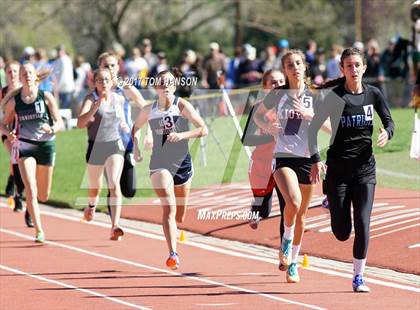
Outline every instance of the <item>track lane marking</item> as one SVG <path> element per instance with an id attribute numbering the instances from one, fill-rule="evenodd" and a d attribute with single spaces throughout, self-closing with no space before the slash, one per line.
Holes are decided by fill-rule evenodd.
<path id="1" fill-rule="evenodd" d="M 89 255 L 128 265 L 145 269 L 164 273 L 184 278 L 209 284 L 211 284 L 230 289 L 234 291 L 240 291 L 278 301 L 305 307 L 310 309 L 321 310 L 325 310 L 325 308 L 279 297 L 253 290 L 216 281 L 194 276 L 191 276 L 176 272 L 132 261 L 111 256 L 91 251 L 81 248 L 64 244 L 62 243 L 51 241 L 45 241 L 44 244 L 48 244 L 54 246 Z M 32 241 L 34 237 L 3 228 L 0 228 L 0 232 L 1 232 Z"/>
<path id="2" fill-rule="evenodd" d="M 2 269 L 14 273 L 26 276 L 45 282 L 59 286 L 72 289 L 80 292 L 98 297 L 100 297 L 119 304 L 124 305 L 131 308 L 145 310 L 150 310 L 152 309 L 138 305 L 121 300 L 117 298 L 111 297 L 89 289 L 82 288 L 69 284 L 60 281 L 54 280 L 41 276 L 31 273 L 23 271 L 4 265 L 0 264 L 0 269 Z"/>

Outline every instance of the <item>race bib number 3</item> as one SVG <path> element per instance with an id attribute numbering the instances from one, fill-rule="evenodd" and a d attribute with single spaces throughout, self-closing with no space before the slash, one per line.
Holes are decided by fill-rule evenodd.
<path id="1" fill-rule="evenodd" d="M 373 105 L 365 105 L 367 106 L 363 106 L 365 115 L 365 119 L 366 121 L 370 121 L 373 120 Z"/>

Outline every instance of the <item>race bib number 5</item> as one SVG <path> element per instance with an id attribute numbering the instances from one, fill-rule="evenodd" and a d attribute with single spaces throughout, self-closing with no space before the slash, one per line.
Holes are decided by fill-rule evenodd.
<path id="1" fill-rule="evenodd" d="M 305 109 L 311 109 L 313 105 L 313 98 L 310 96 L 303 96 L 302 99 L 302 103 Z"/>

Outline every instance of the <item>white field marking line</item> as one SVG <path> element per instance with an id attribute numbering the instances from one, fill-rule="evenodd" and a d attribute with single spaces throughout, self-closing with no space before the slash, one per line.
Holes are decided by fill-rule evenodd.
<path id="1" fill-rule="evenodd" d="M 258 256 L 254 254 L 247 254 L 236 251 L 221 248 L 208 244 L 186 241 L 183 244 L 199 248 L 213 252 L 219 253 L 231 256 L 269 263 L 278 266 L 278 260 L 276 259 L 269 258 Z M 388 287 L 396 288 L 420 293 L 420 289 L 411 286 L 388 282 L 384 280 L 374 279 L 367 277 L 363 278 L 369 282 Z M 322 268 L 312 266 L 304 269 L 321 273 L 339 276 L 346 278 L 353 278 L 352 273 L 347 273 L 339 271 L 328 270 L 324 265 Z M 135 229 L 125 228 L 124 231 L 136 235 L 158 240 L 166 240 L 163 236 L 156 235 L 154 234 L 136 230 Z M 80 223 L 80 218 L 76 217 L 53 213 L 46 211 L 41 211 L 42 214 L 45 214 L 50 216 L 68 220 Z M 110 228 L 112 225 L 98 222 L 91 222 L 88 224 L 102 227 Z M 33 241 L 33 236 L 29 238 Z M 0 228 L 0 232 L 4 229 Z M 6 205 L 4 205 L 5 209 Z"/>
<path id="2" fill-rule="evenodd" d="M 402 285 L 390 282 L 385 282 L 381 280 L 363 277 L 366 282 L 374 283 L 375 284 L 387 286 L 395 288 L 397 288 L 414 292 L 419 293 L 420 293 L 420 289 L 418 288 Z M 332 270 L 327 269 L 323 269 L 316 267 L 311 266 L 311 267 L 304 268 L 307 269 L 331 275 L 339 276 L 351 279 L 353 278 L 353 274 L 346 274 Z"/>
<path id="3" fill-rule="evenodd" d="M 236 291 L 240 291 L 248 293 L 267 298 L 272 300 L 284 302 L 291 304 L 302 306 L 312 309 L 325 310 L 323 308 L 313 305 L 303 303 L 279 297 L 249 289 L 244 288 L 237 286 L 226 284 L 224 283 L 195 276 L 190 276 L 180 273 L 147 265 L 140 263 L 107 255 L 83 249 L 78 247 L 72 246 L 57 242 L 51 241 L 45 241 L 44 244 L 48 244 L 54 246 L 67 249 L 73 251 L 104 259 L 148 270 L 155 271 L 172 275 L 192 280 L 227 288 Z M 34 237 L 27 235 L 23 234 L 6 229 L 0 228 L 0 232 L 6 233 L 18 237 L 32 241 Z"/>
<path id="4" fill-rule="evenodd" d="M 420 226 L 420 223 L 416 224 L 411 225 L 396 229 L 390 231 L 375 235 L 371 236 L 370 239 L 371 239 L 382 236 L 390 234 L 396 232 L 408 229 L 415 227 Z"/>
<path id="5" fill-rule="evenodd" d="M 26 276 L 45 282 L 50 283 L 55 285 L 72 289 L 91 295 L 103 298 L 119 304 L 121 304 L 132 308 L 146 310 L 150 310 L 150 308 L 145 307 L 127 302 L 113 297 L 108 296 L 92 290 L 80 288 L 60 281 L 50 279 L 34 274 L 26 272 L 6 266 L 0 264 L 0 268 L 7 271 Z"/>
<path id="6" fill-rule="evenodd" d="M 370 226 L 372 227 L 375 226 L 389 222 L 394 222 L 392 221 L 398 220 L 409 217 L 412 217 L 411 220 L 414 220 L 418 218 L 418 215 L 420 215 L 420 211 L 415 211 L 417 212 L 410 212 L 404 213 L 399 215 L 397 214 L 393 216 L 382 218 L 383 219 L 380 218 L 375 221 L 372 221 Z M 369 231 L 373 231 L 388 227 L 386 225 Z M 402 222 L 398 222 L 397 224 L 402 224 Z"/>
<path id="7" fill-rule="evenodd" d="M 220 210 L 225 211 L 231 211 L 239 209 L 245 209 L 244 211 L 250 210 L 249 209 L 250 206 L 248 204 L 244 205 L 239 205 L 240 203 L 239 199 L 235 204 L 235 206 L 230 207 L 222 209 Z M 308 207 L 319 205 L 320 202 L 324 199 L 323 197 L 315 196 L 311 198 L 310 206 Z M 280 210 L 280 209 L 277 199 L 273 204 L 270 214 L 275 211 Z M 252 202 L 252 197 L 250 197 L 249 200 L 246 201 L 250 203 Z M 231 199 L 228 199 L 224 201 L 228 201 Z"/>
<path id="8" fill-rule="evenodd" d="M 216 194 L 215 193 L 214 191 L 210 191 L 212 192 L 203 193 L 199 193 L 191 195 L 191 197 L 204 197 L 202 198 L 210 197 Z"/>
<path id="9" fill-rule="evenodd" d="M 416 217 L 414 218 L 399 222 L 386 225 L 373 229 L 370 230 L 370 232 L 372 232 L 380 230 L 391 227 L 396 226 L 410 222 L 415 221 L 416 221 L 420 220 L 420 217 Z"/>
<path id="10" fill-rule="evenodd" d="M 385 218 L 392 218 L 393 214 L 394 215 L 405 213 L 409 213 L 415 209 L 403 209 L 405 210 L 400 210 L 389 212 L 384 212 L 376 215 L 372 215 L 370 219 L 371 223 L 371 225 L 374 225 L 374 221 L 378 219 Z M 331 231 L 330 222 L 332 221 L 328 220 L 327 221 L 323 221 L 309 225 L 305 228 L 307 229 L 324 226 L 328 226 L 327 227 L 319 229 L 318 232 L 326 232 Z M 393 206 L 392 205 L 392 209 L 387 209 L 391 207 L 386 207 L 385 211 L 390 211 L 388 210 L 396 209 L 400 209 L 407 206 Z M 384 211 L 385 210 L 376 210 L 375 214 L 376 213 L 380 211 Z"/>
<path id="11" fill-rule="evenodd" d="M 416 243 L 418 244 L 414 244 L 407 247 L 411 249 L 413 248 L 417 248 L 420 247 L 420 243 Z"/>
<path id="12" fill-rule="evenodd" d="M 372 221 L 370 226 L 375 226 L 383 223 L 390 222 L 404 218 L 416 216 L 420 214 L 420 211 L 412 212 L 410 214 L 410 211 L 400 210 L 400 215 L 397 214 L 393 216 L 387 217 L 391 213 L 389 213 L 380 214 L 385 216 L 380 216 L 372 217 Z M 332 227 L 329 227 L 318 230 L 318 232 L 330 232 Z M 376 218 L 377 221 L 375 221 Z M 381 220 L 377 220 L 377 219 L 379 219 Z"/>
<path id="13" fill-rule="evenodd" d="M 305 224 L 319 220 L 323 220 L 328 217 L 329 217 L 329 214 L 322 214 L 317 216 L 306 218 L 305 220 Z"/>
<path id="14" fill-rule="evenodd" d="M 311 217 L 306 219 L 306 223 L 313 222 L 326 218 L 328 218 L 328 220 L 324 220 L 318 223 L 315 223 L 308 225 L 305 226 L 305 230 L 306 229 L 316 228 L 314 227 L 329 225 L 330 223 L 329 216 L 328 212 L 327 214 L 314 217 Z M 399 209 L 404 207 L 406 206 L 386 206 L 389 204 L 385 203 L 377 203 L 379 204 L 374 204 L 373 208 L 372 213 L 376 213 L 380 211 L 384 211 L 388 210 Z"/>
<path id="15" fill-rule="evenodd" d="M 407 179 L 420 180 L 420 178 L 418 175 L 414 175 L 398 172 L 396 172 L 389 170 L 381 168 L 376 168 L 377 172 L 381 174 L 387 175 L 395 177 L 403 178 Z"/>

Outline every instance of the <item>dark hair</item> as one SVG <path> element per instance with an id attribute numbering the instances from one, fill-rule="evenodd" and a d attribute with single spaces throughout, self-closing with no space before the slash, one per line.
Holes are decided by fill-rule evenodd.
<path id="1" fill-rule="evenodd" d="M 164 75 L 168 73 L 172 75 L 175 78 L 180 77 L 184 76 L 183 75 L 179 68 L 175 67 L 173 67 L 170 69 L 164 70 L 156 74 L 156 79 L 157 78 Z"/>
<path id="2" fill-rule="evenodd" d="M 344 64 L 344 60 L 349 57 L 355 55 L 361 57 L 363 64 L 366 64 L 366 60 L 364 55 L 359 49 L 351 47 L 345 49 L 344 50 L 341 55 L 340 60 L 340 65 L 342 68 Z M 333 80 L 331 80 L 315 88 L 319 89 L 330 88 L 339 85 L 344 84 L 346 80 L 344 76 Z"/>
<path id="3" fill-rule="evenodd" d="M 366 64 L 366 60 L 364 55 L 360 50 L 356 48 L 350 47 L 351 48 L 346 48 L 342 53 L 340 59 L 340 65 L 343 66 L 344 62 L 344 60 L 348 57 L 355 55 L 361 57 L 363 64 Z"/>

